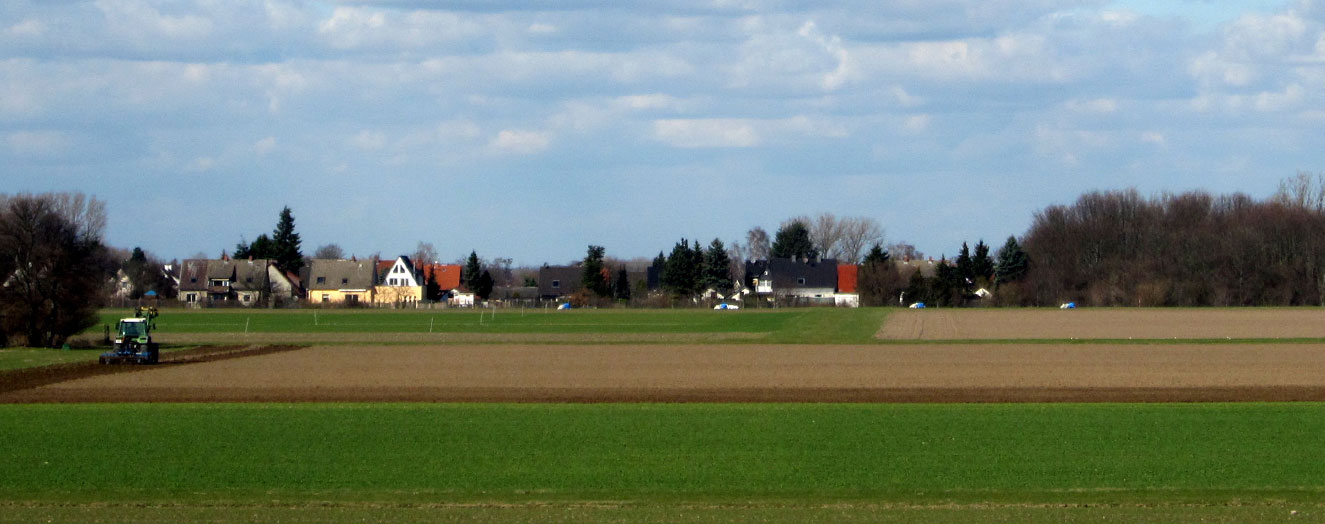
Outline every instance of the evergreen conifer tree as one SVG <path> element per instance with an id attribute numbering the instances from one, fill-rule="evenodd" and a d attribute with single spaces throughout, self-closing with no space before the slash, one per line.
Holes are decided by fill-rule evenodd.
<path id="1" fill-rule="evenodd" d="M 598 296 L 603 297 L 611 296 L 612 290 L 607 272 L 604 266 L 605 247 L 590 245 L 582 265 L 582 271 L 581 282 L 583 287 Z"/>
<path id="2" fill-rule="evenodd" d="M 1025 277 L 1029 270 L 1030 261 L 1028 256 L 1022 249 L 1014 237 L 1010 236 L 1004 246 L 998 253 L 998 262 L 995 270 L 996 280 L 998 284 L 1018 281 Z"/>
<path id="3" fill-rule="evenodd" d="M 733 287 L 733 281 L 730 268 L 731 261 L 724 245 L 719 239 L 715 238 L 704 253 L 701 271 L 701 290 L 712 289 L 723 295 L 729 295 Z"/>
<path id="4" fill-rule="evenodd" d="M 808 226 L 798 219 L 787 224 L 777 231 L 771 250 L 772 257 L 781 258 L 792 258 L 813 259 L 817 254 L 816 248 L 811 240 Z"/>
<path id="5" fill-rule="evenodd" d="M 474 292 L 478 289 L 482 268 L 479 258 L 474 250 L 468 257 L 465 266 L 462 268 L 461 281 L 469 291 Z"/>
<path id="6" fill-rule="evenodd" d="M 278 223 L 271 238 L 267 240 L 270 244 L 270 253 L 260 257 L 256 256 L 253 258 L 270 258 L 274 260 L 277 267 L 284 271 L 297 273 L 304 265 L 301 249 L 301 242 L 299 234 L 295 232 L 295 223 L 290 208 L 286 205 L 280 214 Z M 265 235 L 258 237 L 263 240 Z M 259 241 L 255 240 L 255 244 Z"/>

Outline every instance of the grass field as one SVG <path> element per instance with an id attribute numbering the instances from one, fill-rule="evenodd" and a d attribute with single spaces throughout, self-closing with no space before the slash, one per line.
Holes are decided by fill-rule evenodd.
<path id="1" fill-rule="evenodd" d="M 464 333 L 487 334 L 686 334 L 731 333 L 759 334 L 762 342 L 785 343 L 858 343 L 871 341 L 888 310 L 875 308 L 853 309 L 820 308 L 720 311 L 701 309 L 589 309 L 562 311 L 543 309 L 513 309 L 496 310 L 409 310 L 165 310 L 157 320 L 158 329 L 162 334 L 179 333 Z M 128 310 L 106 310 L 101 313 L 101 324 L 114 326 L 118 318 L 133 314 Z M 98 325 L 89 331 L 100 334 L 102 327 Z"/>
<path id="2" fill-rule="evenodd" d="M 1320 519 L 1325 513 L 1325 447 L 1317 444 L 1325 426 L 1325 406 L 1314 404 L 1077 405 L 964 405 L 744 404 L 652 405 L 348 404 L 0 405 L 0 427 L 26 429 L 8 434 L 0 467 L 1 514 L 34 516 L 56 511 L 110 516 L 122 513 L 165 519 L 206 512 L 206 521 L 241 521 L 252 507 L 271 515 L 313 507 L 329 521 L 350 521 L 371 508 L 424 509 L 462 521 L 648 521 L 676 513 L 690 513 L 696 523 L 764 515 L 772 522 L 878 520 L 880 515 L 951 515 L 953 521 L 994 522 L 1014 514 L 1027 521 L 1058 521 L 1071 514 L 1099 518 L 1182 513 L 1256 520 L 1255 515 Z"/>
<path id="3" fill-rule="evenodd" d="M 264 404 L 0 404 L 0 523 L 17 522 L 770 522 L 1325 522 L 1325 404 L 1296 402 L 1216 404 L 490 404 L 346 403 Z M 844 344 L 954 343 L 952 337 L 999 338 L 999 344 L 1042 344 L 1066 335 L 1056 318 L 1099 327 L 1081 315 L 1036 312 L 1053 330 L 1020 335 L 1005 321 L 989 334 L 975 319 L 1017 313 L 979 312 L 974 316 L 920 317 L 910 341 L 875 339 L 890 311 L 877 309 L 789 309 L 751 311 L 665 310 L 479 311 L 296 310 L 166 310 L 157 322 L 161 333 L 190 334 L 199 344 L 232 342 L 241 333 L 306 335 L 319 344 L 339 337 L 442 333 L 466 335 L 439 343 L 478 343 L 518 334 L 520 343 L 586 344 L 608 335 L 657 334 L 660 343 L 672 336 L 739 334 L 711 339 L 714 352 L 731 343 Z M 1304 309 L 1279 332 L 1262 334 L 1263 320 L 1233 324 L 1221 309 L 1214 322 L 1193 311 L 1187 343 L 1320 343 Z M 0 350 L 0 370 L 95 355 L 98 351 L 14 350 Z M 1117 329 L 1168 329 L 1164 314 L 1156 320 L 1115 321 L 1088 342 L 1107 352 Z M 1231 330 L 1226 340 L 1201 337 L 1200 321 Z M 129 312 L 106 310 L 102 321 L 111 324 Z M 1126 344 L 1171 344 L 1145 335 Z M 438 344 L 401 336 L 401 344 Z"/>

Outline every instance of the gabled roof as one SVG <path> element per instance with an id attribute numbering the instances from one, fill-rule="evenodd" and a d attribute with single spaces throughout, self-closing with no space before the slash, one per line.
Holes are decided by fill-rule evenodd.
<path id="1" fill-rule="evenodd" d="M 580 287 L 583 271 L 583 266 L 544 266 L 539 270 L 538 287 L 540 296 L 547 297 L 554 297 L 568 295 Z"/>
<path id="2" fill-rule="evenodd" d="M 784 258 L 774 258 L 769 260 L 761 260 L 747 263 L 747 273 L 752 278 L 771 279 L 774 291 L 793 289 L 837 289 L 838 264 L 836 259 L 828 259 L 807 261 Z"/>
<path id="3" fill-rule="evenodd" d="M 206 291 L 208 286 L 207 273 L 208 260 L 202 259 L 186 259 L 180 265 L 179 272 L 180 276 L 179 287 L 180 291 Z"/>
<path id="4" fill-rule="evenodd" d="M 393 275 L 392 271 L 397 266 L 402 267 L 419 286 L 425 285 L 425 279 L 422 275 L 420 270 L 414 266 L 409 257 L 401 255 L 397 259 L 391 260 L 379 261 L 376 265 L 377 285 L 389 285 L 390 279 Z M 396 285 L 410 285 L 408 281 Z"/>
<path id="5" fill-rule="evenodd" d="M 242 260 L 220 259 L 216 260 L 190 259 L 182 262 L 180 266 L 180 291 L 209 291 L 211 280 L 223 280 L 230 283 L 230 288 L 237 291 L 249 291 L 262 290 L 269 281 L 268 268 L 271 264 L 270 260 L 263 259 L 255 260 Z"/>
<path id="6" fill-rule="evenodd" d="M 374 285 L 376 264 L 371 261 L 343 260 L 328 260 L 316 259 L 311 261 L 307 281 L 303 282 L 307 290 L 369 289 Z"/>
<path id="7" fill-rule="evenodd" d="M 459 288 L 461 280 L 462 266 L 458 265 L 438 264 L 425 264 L 421 270 L 421 280 L 420 284 L 426 286 L 430 276 L 434 277 L 440 289 L 447 290 Z"/>

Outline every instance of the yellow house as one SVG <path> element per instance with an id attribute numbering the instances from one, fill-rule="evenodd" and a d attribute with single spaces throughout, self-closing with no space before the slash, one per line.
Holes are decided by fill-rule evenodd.
<path id="1" fill-rule="evenodd" d="M 424 288 L 419 274 L 410 259 L 406 256 L 399 256 L 394 262 L 388 261 L 379 262 L 376 267 L 377 271 L 377 276 L 373 299 L 374 305 L 384 306 L 413 307 L 424 299 Z"/>
<path id="2" fill-rule="evenodd" d="M 306 286 L 309 302 L 313 304 L 348 305 L 372 304 L 375 296 L 375 280 L 376 264 L 372 261 L 342 260 L 329 260 L 313 259 L 310 264 Z"/>

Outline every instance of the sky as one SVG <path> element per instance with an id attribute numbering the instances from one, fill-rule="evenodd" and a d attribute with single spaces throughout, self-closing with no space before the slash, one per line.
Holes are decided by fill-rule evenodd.
<path id="1" fill-rule="evenodd" d="M 682 238 L 740 243 L 754 225 L 773 232 L 786 217 L 823 213 L 876 219 L 886 230 L 886 243 L 905 242 L 936 258 L 982 239 L 993 246 L 1027 231 L 1037 211 L 1090 191 L 1134 188 L 1147 195 L 1196 190 L 1268 198 L 1284 177 L 1325 169 L 1325 1 L 967 0 L 658 0 L 638 3 L 601 0 L 196 0 L 8 0 L 0 4 L 0 193 L 80 191 L 107 202 L 107 244 L 143 248 L 163 259 L 213 256 L 274 229 L 282 207 L 290 206 L 306 253 L 333 242 L 355 256 L 411 254 L 419 242 L 432 242 L 444 262 L 475 252 L 532 266 L 580 259 L 591 243 L 617 258 L 651 257 Z"/>

